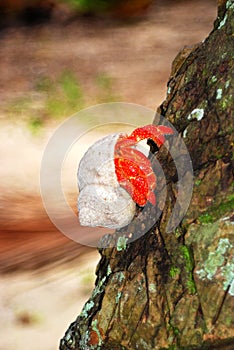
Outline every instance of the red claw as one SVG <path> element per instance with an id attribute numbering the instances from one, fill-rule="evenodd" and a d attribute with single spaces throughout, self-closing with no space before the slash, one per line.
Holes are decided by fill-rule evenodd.
<path id="1" fill-rule="evenodd" d="M 132 147 L 140 141 L 144 139 L 152 139 L 159 148 L 165 141 L 164 135 L 170 135 L 174 133 L 171 128 L 163 125 L 158 126 L 148 125 L 136 129 L 128 136 L 121 136 L 115 146 L 115 153 L 114 158 L 116 175 L 119 183 L 131 196 L 134 201 L 140 206 L 145 206 L 148 200 L 153 205 L 157 204 L 154 192 L 156 185 L 156 176 L 153 171 L 150 161 L 143 153 Z"/>
<path id="2" fill-rule="evenodd" d="M 144 139 L 152 139 L 156 144 L 159 148 L 163 143 L 164 145 L 165 139 L 164 134 L 174 134 L 173 130 L 169 127 L 164 126 L 162 125 L 158 126 L 150 125 L 146 125 L 148 126 L 141 127 L 134 130 L 129 137 L 129 139 L 133 140 L 136 142 L 138 142 Z"/>

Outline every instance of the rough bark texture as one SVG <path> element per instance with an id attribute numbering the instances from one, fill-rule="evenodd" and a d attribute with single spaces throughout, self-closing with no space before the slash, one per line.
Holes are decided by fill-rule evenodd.
<path id="1" fill-rule="evenodd" d="M 168 96 L 157 112 L 169 120 L 181 134 L 189 150 L 194 170 L 194 190 L 191 204 L 185 218 L 175 232 L 167 233 L 165 228 L 175 203 L 177 192 L 177 180 L 176 169 L 173 161 L 163 148 L 157 156 L 164 168 L 168 170 L 168 197 L 163 213 L 147 234 L 127 245 L 125 237 L 140 236 L 139 228 L 133 224 L 111 236 L 107 236 L 103 239 L 111 245 L 118 241 L 117 247 L 100 249 L 101 258 L 97 271 L 96 286 L 91 297 L 76 320 L 70 326 L 60 344 L 60 350 L 77 349 L 148 349 L 233 349 L 234 333 L 233 305 L 234 301 L 233 220 L 233 205 L 234 199 L 232 194 L 233 178 L 233 139 L 234 121 L 231 115 L 233 87 L 233 65 L 232 60 L 234 43 L 233 36 L 233 23 L 234 1 L 220 1 L 215 27 L 207 39 L 195 47 L 183 50 L 176 58 L 173 64 L 171 77 L 168 86 Z M 156 209 L 148 206 L 143 212 L 139 212 L 142 231 L 146 222 L 154 218 Z M 186 169 L 183 176 L 187 176 Z"/>

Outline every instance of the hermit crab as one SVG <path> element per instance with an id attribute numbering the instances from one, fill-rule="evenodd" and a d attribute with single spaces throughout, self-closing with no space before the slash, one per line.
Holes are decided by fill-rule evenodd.
<path id="1" fill-rule="evenodd" d="M 165 135 L 173 134 L 173 130 L 169 127 L 161 125 L 156 126 L 152 125 L 147 125 L 136 129 L 129 135 L 120 133 L 109 135 L 98 141 L 90 147 L 81 160 L 78 169 L 78 185 L 79 189 L 78 204 L 79 220 L 82 226 L 99 226 L 111 228 L 120 228 L 125 226 L 131 222 L 136 212 L 136 204 L 143 208 L 148 201 L 153 205 L 157 204 L 154 192 L 156 185 L 156 176 L 152 168 L 150 160 L 142 153 L 138 145 L 141 140 L 150 139 L 160 148 L 165 143 Z"/>

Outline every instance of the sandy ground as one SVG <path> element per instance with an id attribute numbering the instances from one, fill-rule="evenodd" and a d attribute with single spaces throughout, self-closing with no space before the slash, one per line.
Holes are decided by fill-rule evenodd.
<path id="1" fill-rule="evenodd" d="M 59 339 L 81 309 L 93 286 L 94 272 L 98 257 L 97 252 L 72 242 L 58 231 L 49 220 L 43 208 L 39 190 L 39 170 L 44 148 L 55 128 L 59 125 L 58 121 L 51 122 L 37 138 L 21 123 L 22 115 L 13 120 L 6 120 L 6 108 L 13 98 L 29 95 L 36 102 L 33 89 L 34 82 L 38 77 L 45 75 L 55 79 L 64 68 L 68 67 L 75 72 L 85 92 L 87 104 L 91 105 L 96 101 L 94 97 L 96 93 L 94 84 L 97 74 L 104 73 L 113 78 L 113 90 L 121 101 L 136 103 L 155 109 L 163 100 L 166 94 L 166 84 L 169 76 L 172 61 L 180 49 L 187 45 L 192 45 L 204 39 L 212 29 L 216 13 L 216 2 L 212 0 L 202 1 L 161 1 L 157 0 L 146 17 L 132 23 L 114 22 L 107 20 L 92 20 L 84 19 L 68 22 L 65 26 L 62 21 L 32 28 L 24 27 L 9 27 L 0 33 L 0 155 L 1 159 L 0 176 L 0 311 L 1 336 L 0 350 L 20 350 L 25 348 L 49 350 L 56 349 Z M 84 149 L 88 144 L 89 140 L 84 139 L 83 143 Z"/>
<path id="2" fill-rule="evenodd" d="M 0 278 L 0 307 L 1 339 L 0 350 L 30 349 L 37 350 L 58 348 L 58 344 L 69 323 L 77 317 L 89 295 L 90 291 L 94 285 L 94 274 L 97 257 L 97 253 L 86 254 L 75 264 L 62 268 L 51 268 L 47 271 L 21 273 L 12 275 L 5 275 Z"/>

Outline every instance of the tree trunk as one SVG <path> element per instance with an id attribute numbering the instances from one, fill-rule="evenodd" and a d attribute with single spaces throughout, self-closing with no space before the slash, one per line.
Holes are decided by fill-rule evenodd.
<path id="1" fill-rule="evenodd" d="M 126 237 L 139 235 L 139 228 L 131 224 L 126 228 L 103 238 L 112 248 L 100 249 L 101 259 L 97 269 L 96 286 L 89 300 L 76 320 L 70 326 L 60 344 L 60 350 L 97 349 L 217 349 L 234 349 L 234 326 L 233 307 L 234 303 L 233 220 L 234 199 L 231 192 L 233 184 L 233 140 L 234 120 L 231 116 L 233 85 L 233 68 L 232 57 L 234 45 L 233 35 L 234 21 L 233 17 L 234 7 L 233 0 L 219 1 L 218 16 L 214 24 L 214 29 L 206 40 L 192 48 L 183 49 L 173 62 L 167 97 L 158 110 L 159 114 L 170 121 L 182 136 L 191 156 L 194 172 L 194 190 L 189 210 L 177 229 L 170 233 L 166 228 L 176 201 L 178 188 L 175 160 L 162 148 L 157 156 L 163 169 L 167 169 L 167 198 L 166 205 L 160 218 L 147 233 L 130 244 L 126 244 Z M 155 216 L 154 208 L 150 206 L 141 213 L 142 230 L 146 221 Z M 183 175 L 185 185 L 187 175 L 186 165 Z M 177 210 L 179 216 L 183 206 L 178 205 Z M 186 185 L 183 190 L 186 197 Z"/>

